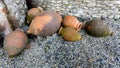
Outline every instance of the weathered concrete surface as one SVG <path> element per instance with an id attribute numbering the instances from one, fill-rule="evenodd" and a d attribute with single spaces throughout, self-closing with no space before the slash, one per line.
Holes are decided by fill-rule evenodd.
<path id="1" fill-rule="evenodd" d="M 98 18 L 102 16 L 103 17 L 114 18 L 118 18 L 116 19 L 120 18 L 120 0 L 28 0 L 29 2 L 30 3 L 35 6 L 40 6 L 44 8 L 45 9 L 53 9 L 60 12 L 62 14 L 67 14 L 76 16 L 81 17 L 98 17 Z"/>
<path id="2" fill-rule="evenodd" d="M 26 0 L 3 0 L 3 1 L 5 5 L 8 10 L 9 14 L 9 18 L 10 18 L 13 23 L 14 21 L 14 25 L 17 27 L 22 27 L 25 21 L 26 14 L 27 10 Z"/>
<path id="3" fill-rule="evenodd" d="M 93 37 L 89 35 L 82 29 L 80 32 L 83 38 L 81 41 L 72 42 L 68 42 L 62 39 L 62 37 L 57 34 L 52 35 L 52 36 L 45 37 L 41 37 L 39 36 L 28 40 L 31 46 L 31 48 L 30 49 L 26 49 L 17 57 L 12 58 L 8 58 L 5 53 L 4 48 L 0 48 L 0 68 L 120 68 L 120 19 L 118 19 L 120 14 L 120 4 L 119 0 L 102 0 L 104 1 L 98 0 L 90 0 L 92 1 L 84 0 L 76 0 L 78 1 L 72 0 L 63 0 L 65 1 L 57 0 L 32 0 L 36 6 L 40 5 L 46 9 L 56 9 L 54 10 L 59 11 L 63 14 L 68 14 L 78 16 L 84 19 L 85 20 L 89 20 L 84 18 L 97 17 L 101 17 L 99 16 L 103 15 L 103 17 L 113 18 L 115 15 L 115 20 L 113 19 L 104 19 L 108 22 L 105 23 L 112 28 L 110 29 L 113 29 L 115 33 L 112 37 L 110 36 L 105 37 L 101 37 L 97 38 L 98 37 Z M 104 6 L 106 7 L 104 9 L 100 9 Z M 62 2 L 63 5 L 59 4 Z M 87 6 L 88 4 L 88 7 L 84 7 Z M 10 1 L 12 0 L 8 0 Z M 72 2 L 72 6 L 71 4 Z"/>

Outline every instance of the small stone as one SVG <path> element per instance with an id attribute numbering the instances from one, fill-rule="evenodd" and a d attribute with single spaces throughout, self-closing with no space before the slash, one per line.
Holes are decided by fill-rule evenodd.
<path id="1" fill-rule="evenodd" d="M 97 5 L 94 3 L 87 3 L 87 7 L 95 7 Z"/>
<path id="2" fill-rule="evenodd" d="M 112 18 L 115 20 L 120 19 L 120 15 L 116 15 Z"/>

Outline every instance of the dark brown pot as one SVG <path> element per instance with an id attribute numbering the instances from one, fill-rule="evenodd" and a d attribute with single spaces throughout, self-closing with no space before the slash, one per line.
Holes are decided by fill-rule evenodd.
<path id="1" fill-rule="evenodd" d="M 85 31 L 90 35 L 97 37 L 102 37 L 110 35 L 113 35 L 113 31 L 111 31 L 109 27 L 106 25 L 104 21 L 97 19 L 89 21 L 85 24 Z"/>

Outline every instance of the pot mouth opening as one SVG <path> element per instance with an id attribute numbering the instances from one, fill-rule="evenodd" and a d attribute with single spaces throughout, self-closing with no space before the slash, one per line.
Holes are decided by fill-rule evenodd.
<path id="1" fill-rule="evenodd" d="M 79 31 L 82 27 L 82 23 L 79 22 L 77 26 L 76 24 L 76 30 Z"/>

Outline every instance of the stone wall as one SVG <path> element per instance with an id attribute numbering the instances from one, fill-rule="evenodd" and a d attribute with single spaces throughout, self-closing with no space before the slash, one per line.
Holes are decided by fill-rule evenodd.
<path id="1" fill-rule="evenodd" d="M 114 18 L 118 18 L 116 19 L 120 18 L 120 0 L 31 0 L 34 1 L 34 5 L 39 6 L 37 5 L 44 7 L 44 9 L 56 9 L 54 10 L 58 11 L 63 14 L 67 14 L 76 16 L 85 17 L 96 17 L 94 18 L 98 17 L 97 18 L 102 16 L 103 17 Z"/>

